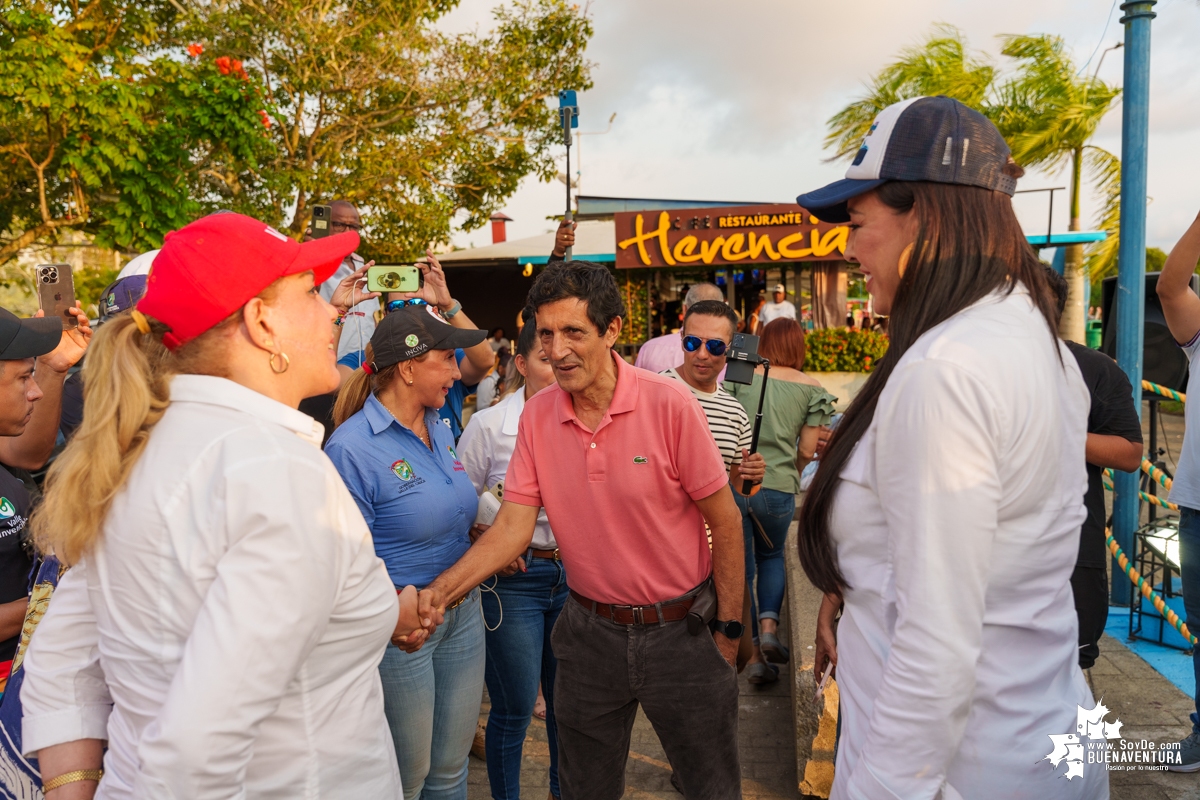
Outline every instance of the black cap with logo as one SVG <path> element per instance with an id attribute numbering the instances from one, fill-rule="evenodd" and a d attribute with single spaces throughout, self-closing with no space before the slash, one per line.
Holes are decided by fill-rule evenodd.
<path id="1" fill-rule="evenodd" d="M 880 111 L 864 139 L 844 179 L 797 197 L 797 203 L 820 220 L 837 223 L 850 221 L 846 202 L 889 181 L 921 181 L 976 186 L 1013 195 L 1017 180 L 1004 171 L 1010 159 L 1010 150 L 995 125 L 980 113 L 956 100 L 944 96 L 911 98 L 891 105 Z"/>
<path id="2" fill-rule="evenodd" d="M 57 317 L 28 318 L 22 319 L 0 307 L 0 361 L 17 360 L 36 357 L 47 354 L 56 348 L 61 340 L 63 328 L 62 320 Z"/>
<path id="3" fill-rule="evenodd" d="M 467 348 L 480 344 L 487 336 L 487 331 L 457 328 L 445 322 L 433 306 L 421 305 L 408 305 L 387 314 L 377 327 L 371 338 L 374 359 L 369 371 L 376 372 L 398 363 L 414 358 L 428 351 Z"/>

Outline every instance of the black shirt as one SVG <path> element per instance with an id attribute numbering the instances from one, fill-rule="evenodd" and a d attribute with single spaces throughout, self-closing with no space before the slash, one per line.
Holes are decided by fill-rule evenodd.
<path id="1" fill-rule="evenodd" d="M 1076 359 L 1091 398 L 1091 405 L 1087 425 L 1087 433 L 1119 436 L 1131 442 L 1142 443 L 1141 426 L 1134 403 L 1131 385 L 1126 375 L 1110 357 L 1080 344 L 1067 341 L 1066 345 Z M 1102 477 L 1104 468 L 1088 463 L 1087 467 L 1088 485 L 1085 501 L 1087 516 L 1083 524 L 1077 566 L 1105 568 L 1109 556 L 1105 541 L 1106 517 Z"/>
<path id="2" fill-rule="evenodd" d="M 0 604 L 27 598 L 32 562 L 29 554 L 21 541 L 30 507 L 30 498 L 25 486 L 5 468 L 0 465 Z M 0 643 L 0 663 L 14 658 L 20 634 Z"/>

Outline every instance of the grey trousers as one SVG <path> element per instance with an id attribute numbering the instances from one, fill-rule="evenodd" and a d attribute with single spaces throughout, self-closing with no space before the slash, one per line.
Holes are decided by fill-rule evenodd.
<path id="1" fill-rule="evenodd" d="M 562 800 L 619 800 L 623 795 L 631 733 L 639 703 L 652 723 L 679 781 L 685 800 L 736 800 L 742 796 L 738 746 L 738 690 L 736 670 L 725 661 L 708 631 L 691 636 L 684 621 L 625 627 L 598 616 L 569 597 L 552 633 L 552 645 L 558 664 L 554 690 Z"/>

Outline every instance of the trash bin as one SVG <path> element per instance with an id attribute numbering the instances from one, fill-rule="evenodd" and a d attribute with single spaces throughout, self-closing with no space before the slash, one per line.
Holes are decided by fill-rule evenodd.
<path id="1" fill-rule="evenodd" d="M 1092 349 L 1100 349 L 1102 342 L 1102 320 L 1088 320 L 1086 328 L 1086 345 Z"/>

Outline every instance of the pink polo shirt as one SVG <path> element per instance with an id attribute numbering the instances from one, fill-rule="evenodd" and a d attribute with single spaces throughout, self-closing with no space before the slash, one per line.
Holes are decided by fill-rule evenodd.
<path id="1" fill-rule="evenodd" d="M 708 497 L 726 485 L 729 477 L 700 405 L 683 383 L 636 368 L 614 355 L 619 375 L 610 408 L 593 433 L 576 418 L 571 396 L 556 384 L 531 397 L 522 413 L 516 447 L 505 478 L 505 499 L 519 504 L 544 507 L 558 544 L 571 588 L 594 601 L 621 604 L 650 604 L 680 596 L 701 583 L 713 571 L 703 518 L 694 501 Z"/>

